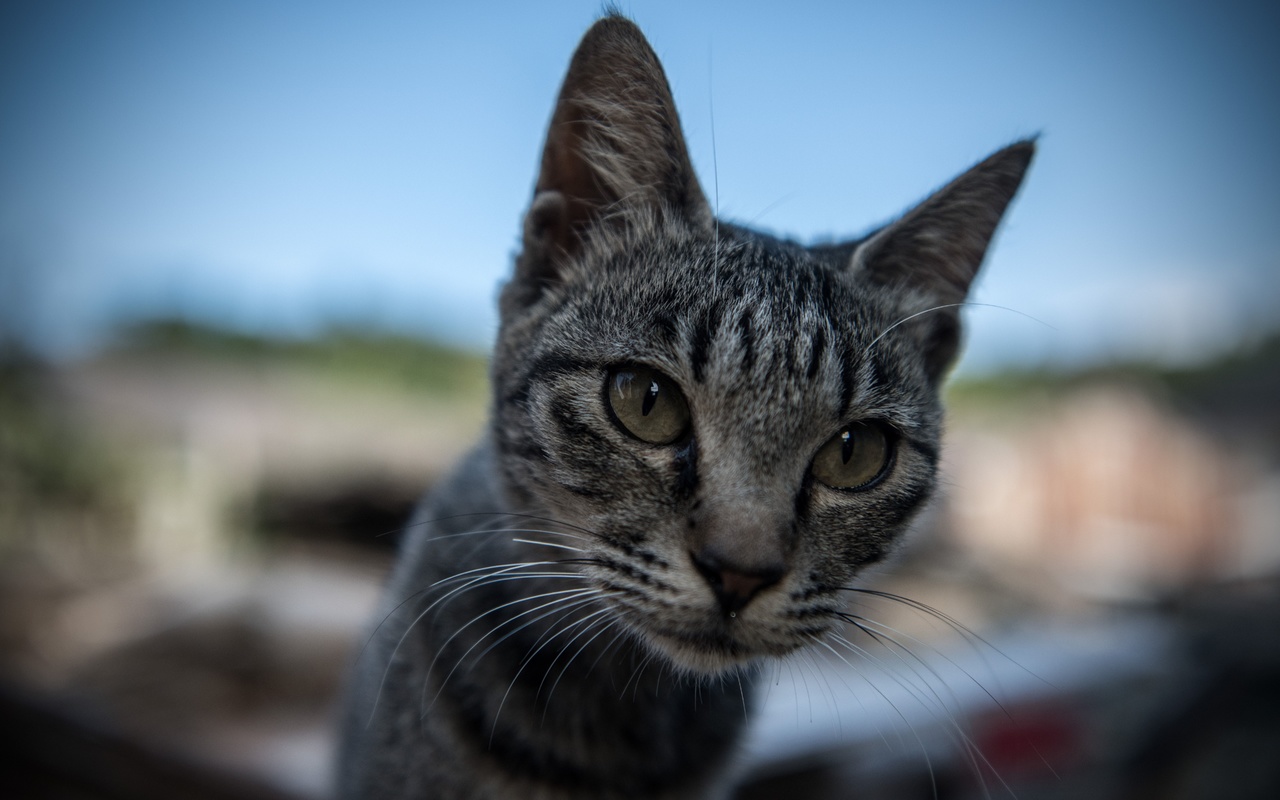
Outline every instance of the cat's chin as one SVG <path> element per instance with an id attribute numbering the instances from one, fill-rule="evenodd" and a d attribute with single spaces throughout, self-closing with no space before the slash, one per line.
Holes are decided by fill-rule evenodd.
<path id="1" fill-rule="evenodd" d="M 642 636 L 649 646 L 656 651 L 678 670 L 692 674 L 713 677 L 735 672 L 764 658 L 784 656 L 799 648 L 802 644 L 755 646 L 748 645 L 722 634 L 706 634 L 694 636 L 657 633 L 647 633 Z"/>

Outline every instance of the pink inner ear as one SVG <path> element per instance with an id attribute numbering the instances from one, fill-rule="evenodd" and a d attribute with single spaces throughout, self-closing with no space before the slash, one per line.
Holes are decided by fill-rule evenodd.
<path id="1" fill-rule="evenodd" d="M 559 121 L 562 111 L 558 110 L 548 134 L 542 165 L 536 188 L 537 192 L 552 191 L 559 192 L 565 200 L 560 206 L 561 216 L 551 229 L 552 241 L 563 253 L 574 254 L 578 251 L 580 243 L 577 233 L 609 202 L 590 165 L 582 154 L 585 123 L 578 119 Z"/>

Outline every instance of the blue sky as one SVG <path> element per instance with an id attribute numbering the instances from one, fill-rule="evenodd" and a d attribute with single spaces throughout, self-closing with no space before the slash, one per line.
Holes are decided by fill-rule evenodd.
<path id="1" fill-rule="evenodd" d="M 119 320 L 172 312 L 260 331 L 304 334 L 336 321 L 433 334 L 483 349 L 493 336 L 495 289 L 507 273 L 553 99 L 572 49 L 601 7 L 598 2 L 528 3 L 73 3 L 8 1 L 0 12 L 0 314 L 49 353 L 82 354 Z M 972 299 L 1007 308 L 971 308 L 968 368 L 1146 355 L 1182 362 L 1275 321 L 1280 303 L 1280 59 L 1275 43 L 1280 11 L 1257 4 L 1223 2 L 703 3 L 621 3 L 640 24 L 666 65 L 699 174 L 724 216 L 806 240 L 853 235 L 888 220 L 994 149 L 1028 134 L 1041 133 L 1041 150 Z"/>

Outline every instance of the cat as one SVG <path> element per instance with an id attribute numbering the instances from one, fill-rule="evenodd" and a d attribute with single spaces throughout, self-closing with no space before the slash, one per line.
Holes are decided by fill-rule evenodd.
<path id="1" fill-rule="evenodd" d="M 960 345 L 959 307 L 1033 155 L 1034 141 L 1017 142 L 974 166 L 896 221 L 856 241 L 808 247 L 717 220 L 695 175 L 662 66 L 636 25 L 611 12 L 587 31 L 572 59 L 552 116 L 513 274 L 499 296 L 501 323 L 493 358 L 491 422 L 481 442 L 420 505 L 391 578 L 380 622 L 360 660 L 348 698 L 339 756 L 339 795 L 353 798 L 704 798 L 729 792 L 735 753 L 755 701 L 751 689 L 759 664 L 818 642 L 839 629 L 847 589 L 861 571 L 888 555 L 934 489 L 942 418 L 939 390 Z"/>

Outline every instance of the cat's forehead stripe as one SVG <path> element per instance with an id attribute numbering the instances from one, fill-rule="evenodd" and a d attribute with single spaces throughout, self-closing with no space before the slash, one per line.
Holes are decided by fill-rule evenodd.
<path id="1" fill-rule="evenodd" d="M 806 372 L 806 378 L 811 381 L 816 377 L 826 343 L 825 330 L 825 326 L 818 326 L 810 341 L 810 347 L 809 360 Z"/>
<path id="2" fill-rule="evenodd" d="M 738 335 L 742 348 L 742 369 L 747 372 L 755 366 L 755 337 L 752 325 L 750 308 L 744 308 L 738 319 Z"/>
<path id="3" fill-rule="evenodd" d="M 710 302 L 693 326 L 691 338 L 689 359 L 690 367 L 694 380 L 702 383 L 710 349 L 718 333 L 723 312 L 723 305 L 718 301 Z"/>

